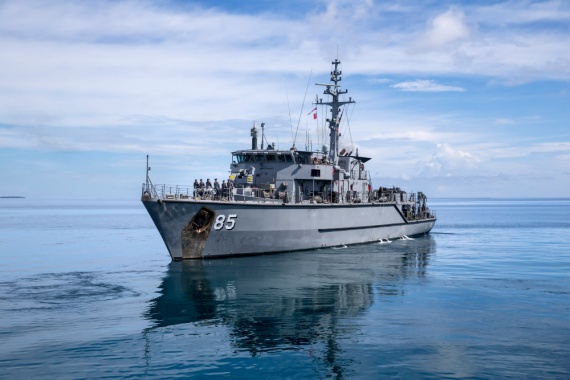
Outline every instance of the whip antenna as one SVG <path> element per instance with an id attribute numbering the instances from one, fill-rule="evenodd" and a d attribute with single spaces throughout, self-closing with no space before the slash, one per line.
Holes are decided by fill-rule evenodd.
<path id="1" fill-rule="evenodd" d="M 295 135 L 293 142 L 293 147 L 295 147 L 295 144 L 298 131 L 301 118 L 302 114 L 303 114 L 303 110 L 310 81 L 312 76 L 312 70 L 313 72 L 312 68 L 311 70 L 307 84 L 305 94 L 301 108 L 296 130 Z"/>

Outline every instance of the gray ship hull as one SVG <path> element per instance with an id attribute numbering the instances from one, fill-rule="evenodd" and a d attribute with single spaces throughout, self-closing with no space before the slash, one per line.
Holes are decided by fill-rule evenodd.
<path id="1" fill-rule="evenodd" d="M 295 136 L 291 149 L 278 149 L 265 138 L 265 123 L 261 123 L 261 146 L 258 147 L 258 130 L 255 123 L 250 131 L 251 148 L 233 151 L 228 178 L 219 183 L 216 177 L 213 184 L 206 176 L 206 181 L 195 179 L 192 187 L 166 184 L 154 185 L 149 176 L 150 169 L 147 155 L 146 181 L 143 185 L 142 201 L 160 233 L 173 260 L 283 252 L 356 244 L 426 234 L 432 229 L 436 221 L 435 214 L 427 205 L 427 197 L 421 192 L 408 194 L 397 186 L 373 188 L 370 170 L 366 170 L 370 158 L 359 155 L 358 148 L 352 144 L 340 149 L 342 124 L 345 107 L 355 102 L 340 85 L 342 73 L 339 59 L 332 61 L 330 82 L 315 84 L 324 88 L 323 94 L 331 98 L 327 101 L 317 97 L 314 103 L 313 118 L 317 119 L 317 108 L 321 108 L 327 116 L 322 128 L 329 133 L 329 144 L 315 150 L 307 144 L 304 151 L 295 147 Z M 346 117 L 343 125 L 349 127 Z"/>
<path id="2" fill-rule="evenodd" d="M 436 218 L 413 220 L 406 219 L 396 203 L 339 204 L 279 204 L 271 203 L 182 200 L 143 200 L 143 203 L 161 235 L 173 260 L 246 255 L 293 251 L 364 243 L 429 233 L 435 224 Z M 197 214 L 207 215 L 199 221 Z"/>

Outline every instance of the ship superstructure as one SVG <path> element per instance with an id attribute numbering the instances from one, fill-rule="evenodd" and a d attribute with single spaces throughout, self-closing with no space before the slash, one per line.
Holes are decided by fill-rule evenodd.
<path id="1" fill-rule="evenodd" d="M 370 242 L 429 233 L 437 219 L 427 206 L 427 199 L 422 192 L 408 194 L 399 188 L 373 187 L 369 173 L 364 164 L 371 159 L 339 148 L 339 127 L 345 105 L 354 103 L 354 99 L 342 100 L 340 96 L 348 93 L 339 86 L 342 73 L 339 69 L 340 61 L 334 59 L 330 84 L 316 84 L 324 87 L 324 95 L 330 96 L 330 101 L 316 100 L 315 105 L 329 107 L 331 116 L 326 121 L 329 132 L 329 145 L 323 145 L 322 150 L 275 149 L 275 144 L 264 145 L 264 135 L 258 148 L 258 130 L 255 124 L 251 130 L 252 148 L 233 151 L 229 178 L 221 184 L 195 183 L 193 187 L 170 185 L 154 185 L 149 178 L 147 161 L 147 178 L 143 186 L 142 201 L 158 229 L 173 260 L 290 251 Z"/>

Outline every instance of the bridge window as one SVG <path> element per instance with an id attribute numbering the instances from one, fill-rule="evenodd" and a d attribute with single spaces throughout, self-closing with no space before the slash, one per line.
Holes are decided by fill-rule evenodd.
<path id="1" fill-rule="evenodd" d="M 320 169 L 311 169 L 311 176 L 314 177 L 320 177 Z"/>

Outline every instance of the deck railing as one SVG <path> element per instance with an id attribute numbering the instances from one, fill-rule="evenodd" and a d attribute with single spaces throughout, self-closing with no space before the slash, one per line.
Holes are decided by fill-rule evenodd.
<path id="1" fill-rule="evenodd" d="M 275 203 L 292 202 L 294 198 L 292 192 L 281 192 L 277 195 L 267 190 L 256 188 L 243 188 L 221 189 L 217 190 L 211 187 L 194 189 L 193 186 L 162 184 L 153 185 L 153 183 L 143 184 L 142 190 L 143 195 L 150 194 L 152 198 L 164 200 L 183 200 L 187 199 L 198 200 L 221 200 L 241 202 L 240 201 L 246 202 Z"/>
<path id="2" fill-rule="evenodd" d="M 221 188 L 218 192 L 213 188 L 208 188 L 196 189 L 192 186 L 187 186 L 164 184 L 159 184 L 155 185 L 149 180 L 148 184 L 143 183 L 142 189 L 143 197 L 148 193 L 153 199 L 170 200 L 207 200 L 245 202 L 274 203 L 295 203 L 295 195 L 293 191 L 282 191 L 278 193 L 273 193 L 267 190 L 259 188 L 236 188 L 228 189 L 224 192 Z M 334 198 L 332 193 L 328 192 L 316 192 L 311 194 L 311 198 L 297 201 L 300 203 L 315 203 L 336 204 L 355 203 L 358 195 L 354 192 L 348 192 L 345 194 L 336 194 L 338 198 Z M 413 219 L 436 219 L 436 211 L 429 209 L 422 211 L 418 209 Z M 368 193 L 364 199 L 356 201 L 356 203 L 371 201 L 375 203 L 391 202 L 395 201 L 395 195 L 390 193 L 388 198 L 385 197 L 368 199 Z M 301 191 L 299 188 L 299 195 Z"/>
<path id="3" fill-rule="evenodd" d="M 156 199 L 198 199 L 196 198 L 204 199 L 222 199 L 221 189 L 218 194 L 213 188 L 196 189 L 192 186 L 164 184 L 158 184 L 154 186 Z"/>

